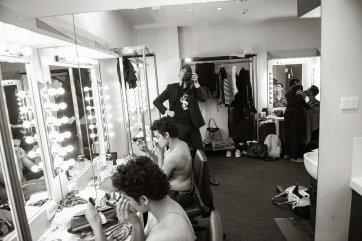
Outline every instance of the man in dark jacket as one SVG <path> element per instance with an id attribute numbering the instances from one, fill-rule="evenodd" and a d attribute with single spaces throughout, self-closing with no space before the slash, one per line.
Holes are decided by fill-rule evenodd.
<path id="1" fill-rule="evenodd" d="M 179 82 L 177 83 L 169 84 L 166 88 L 153 102 L 153 103 L 161 113 L 173 118 L 177 127 L 179 134 L 179 139 L 187 143 L 190 143 L 195 151 L 199 149 L 204 151 L 201 134 L 199 128 L 205 125 L 198 103 L 198 101 L 206 102 L 207 96 L 200 86 L 197 74 L 193 73 L 190 65 L 184 65 L 179 72 Z M 162 104 L 168 100 L 169 102 L 169 110 Z M 219 185 L 216 181 L 210 178 L 210 183 L 214 185 Z"/>

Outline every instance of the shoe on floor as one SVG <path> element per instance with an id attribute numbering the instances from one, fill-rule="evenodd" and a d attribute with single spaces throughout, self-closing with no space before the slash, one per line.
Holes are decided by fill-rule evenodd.
<path id="1" fill-rule="evenodd" d="M 294 159 L 295 158 L 290 158 L 290 161 L 300 163 L 304 162 L 304 159 L 300 158 Z"/>
<path id="2" fill-rule="evenodd" d="M 209 179 L 209 183 L 212 185 L 217 186 L 219 185 L 219 182 L 215 180 L 215 179 L 210 176 L 207 178 Z"/>
<path id="3" fill-rule="evenodd" d="M 236 149 L 235 152 L 235 157 L 240 157 L 241 155 L 241 153 L 239 149 Z"/>
<path id="4" fill-rule="evenodd" d="M 232 151 L 230 150 L 229 149 L 226 153 L 226 157 L 231 157 L 232 155 Z"/>

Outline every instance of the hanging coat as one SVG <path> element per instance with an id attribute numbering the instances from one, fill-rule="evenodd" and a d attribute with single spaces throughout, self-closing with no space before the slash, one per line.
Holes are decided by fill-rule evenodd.
<path id="1" fill-rule="evenodd" d="M 125 82 L 129 84 L 129 88 L 136 88 L 137 86 L 137 81 L 136 72 L 133 66 L 129 60 L 129 59 L 124 57 L 123 59 L 122 57 L 123 65 L 123 70 Z M 117 59 L 117 71 L 119 79 L 120 84 L 121 82 L 121 76 L 119 63 L 119 59 Z M 122 84 L 121 85 L 122 87 Z"/>

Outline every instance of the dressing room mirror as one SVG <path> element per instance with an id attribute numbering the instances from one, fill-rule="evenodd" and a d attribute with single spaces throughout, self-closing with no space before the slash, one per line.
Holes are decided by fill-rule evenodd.
<path id="1" fill-rule="evenodd" d="M 295 58 L 273 59 L 268 61 L 268 108 L 285 108 L 287 101 L 282 99 L 285 98 L 285 94 L 289 89 L 289 81 L 292 79 L 296 79 L 300 80 L 304 91 L 308 90 L 312 85 L 313 85 L 320 89 L 320 57 L 315 57 Z M 320 101 L 320 95 L 316 95 L 315 98 Z M 309 100 L 308 96 L 306 96 L 307 103 Z"/>
<path id="2" fill-rule="evenodd" d="M 32 218 L 50 198 L 46 181 L 45 170 L 46 166 L 44 152 L 41 142 L 42 137 L 39 131 L 39 110 L 34 103 L 33 81 L 29 74 L 32 65 L 12 58 L 12 62 L 5 62 L 11 59 L 3 59 L 0 53 L 0 75 L 1 87 L 4 94 L 4 99 L 9 122 L 1 125 L 8 125 L 11 132 L 11 142 L 13 146 L 14 158 L 16 162 L 18 177 L 21 182 L 22 190 L 24 197 L 26 214 L 28 219 Z M 11 212 L 11 207 L 9 204 L 8 195 L 10 184 L 4 180 L 3 167 L 0 168 L 0 207 L 1 219 L 6 220 L 13 224 Z M 14 226 L 9 226 L 13 228 L 4 232 L 13 230 Z M 28 48 L 30 53 L 31 48 Z"/>

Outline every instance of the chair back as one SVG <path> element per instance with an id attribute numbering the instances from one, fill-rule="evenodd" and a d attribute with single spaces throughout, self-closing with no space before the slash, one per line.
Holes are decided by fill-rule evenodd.
<path id="1" fill-rule="evenodd" d="M 223 239 L 223 235 L 221 218 L 220 214 L 218 210 L 213 210 L 210 215 L 207 228 L 206 235 L 206 240 L 211 241 L 222 241 Z"/>
<path id="2" fill-rule="evenodd" d="M 200 150 L 197 150 L 194 160 L 193 165 L 193 178 L 194 184 L 198 189 L 199 190 L 201 199 L 204 205 L 208 207 L 210 210 L 214 210 L 213 197 L 213 195 L 210 187 L 208 175 L 207 160 L 206 156 L 204 152 Z"/>

